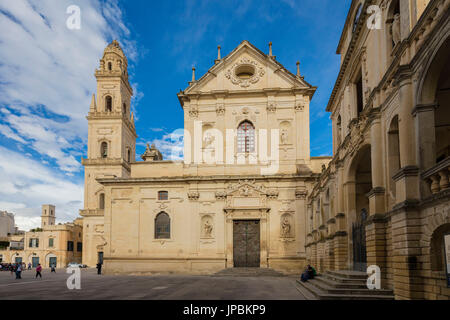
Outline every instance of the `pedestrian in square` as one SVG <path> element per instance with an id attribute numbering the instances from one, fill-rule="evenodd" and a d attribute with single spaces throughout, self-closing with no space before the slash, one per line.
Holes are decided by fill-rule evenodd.
<path id="1" fill-rule="evenodd" d="M 36 267 L 36 275 L 35 279 L 36 278 L 39 276 L 42 280 L 42 276 L 41 274 L 42 268 L 41 264 L 37 264 L 39 265 Z"/>
<path id="2" fill-rule="evenodd" d="M 17 265 L 16 274 L 16 279 L 21 279 L 22 265 L 20 264 Z"/>
<path id="3" fill-rule="evenodd" d="M 102 264 L 99 262 L 97 265 L 97 271 L 98 269 L 97 274 L 100 275 L 101 275 Z"/>

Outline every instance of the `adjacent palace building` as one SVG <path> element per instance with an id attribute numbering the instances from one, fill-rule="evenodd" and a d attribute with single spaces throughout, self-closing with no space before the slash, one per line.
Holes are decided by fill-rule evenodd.
<path id="1" fill-rule="evenodd" d="M 366 271 L 366 266 L 375 265 L 381 267 L 382 287 L 392 289 L 398 299 L 448 299 L 450 295 L 446 275 L 446 258 L 444 254 L 444 236 L 450 234 L 449 178 L 450 154 L 450 0 L 409 0 L 357 1 L 353 0 L 337 50 L 341 57 L 341 68 L 327 108 L 333 122 L 333 159 L 308 197 L 307 260 L 322 270 L 352 269 Z"/>
<path id="2" fill-rule="evenodd" d="M 204 274 L 235 267 L 261 267 L 299 274 L 308 262 L 321 270 L 365 270 L 369 264 L 381 267 L 382 288 L 392 289 L 398 299 L 446 299 L 450 296 L 445 273 L 444 236 L 450 233 L 449 182 L 450 150 L 450 0 L 353 0 L 337 50 L 341 57 L 341 68 L 326 111 L 331 113 L 333 132 L 333 158 L 310 158 L 309 105 L 316 89 L 301 76 L 298 64 L 294 75 L 277 61 L 270 46 L 267 55 L 245 40 L 223 59 L 220 53 L 208 72 L 197 81 L 194 68 L 192 81 L 178 96 L 184 118 L 184 161 L 165 161 L 155 146 L 148 146 L 140 161 L 135 160 L 136 133 L 130 102 L 133 92 L 128 81 L 127 60 L 117 41 L 113 41 L 105 50 L 96 74 L 98 86 L 89 111 L 88 155 L 83 161 L 85 168 L 85 197 L 83 215 L 83 262 L 91 267 L 101 260 L 107 273 L 187 272 Z"/>

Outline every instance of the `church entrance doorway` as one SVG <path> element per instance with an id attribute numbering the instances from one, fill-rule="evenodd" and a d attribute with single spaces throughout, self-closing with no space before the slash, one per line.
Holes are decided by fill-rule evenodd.
<path id="1" fill-rule="evenodd" d="M 353 265 L 355 271 L 360 271 L 365 272 L 367 269 L 367 262 L 366 243 L 365 222 L 367 218 L 367 210 L 363 209 L 359 218 L 357 222 L 353 223 L 352 227 L 353 253 Z"/>
<path id="2" fill-rule="evenodd" d="M 253 267 L 260 268 L 260 220 L 235 220 L 233 223 L 233 259 L 235 268 L 249 268 Z"/>

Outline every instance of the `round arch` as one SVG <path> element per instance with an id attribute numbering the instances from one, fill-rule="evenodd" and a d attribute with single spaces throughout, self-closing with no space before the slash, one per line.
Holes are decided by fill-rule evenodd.
<path id="1" fill-rule="evenodd" d="M 417 104 L 434 104 L 436 101 L 436 94 L 438 87 L 439 81 L 441 76 L 444 72 L 449 63 L 450 49 L 450 35 L 437 44 L 435 49 L 426 63 L 425 72 L 422 73 L 422 76 L 419 80 L 417 90 Z"/>

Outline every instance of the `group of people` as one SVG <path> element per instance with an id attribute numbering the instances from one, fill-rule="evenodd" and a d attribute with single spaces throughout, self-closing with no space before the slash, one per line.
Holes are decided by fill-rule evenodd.
<path id="1" fill-rule="evenodd" d="M 0 264 L 0 271 L 9 271 L 16 276 L 16 279 L 22 279 L 22 272 L 25 270 L 32 270 L 32 266 L 29 262 L 28 266 L 24 263 L 8 263 L 6 264 Z M 35 278 L 39 277 L 42 278 L 42 268 L 41 264 L 38 264 L 35 269 L 36 273 Z M 53 263 L 51 266 L 51 272 L 56 273 L 56 267 Z"/>
<path id="2" fill-rule="evenodd" d="M 301 276 L 301 281 L 304 282 L 308 281 L 309 280 L 314 279 L 314 278 L 317 274 L 316 270 L 311 265 L 307 265 L 304 271 Z"/>

